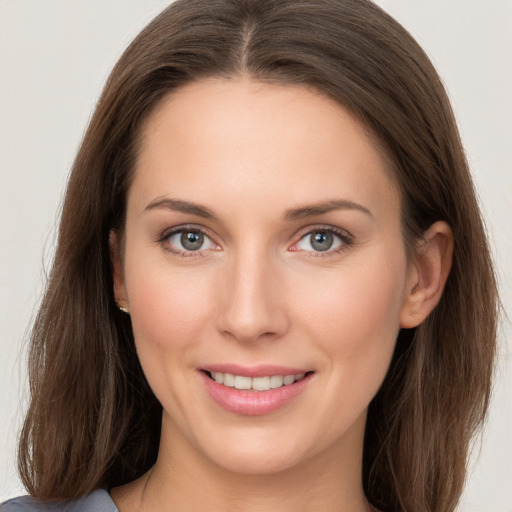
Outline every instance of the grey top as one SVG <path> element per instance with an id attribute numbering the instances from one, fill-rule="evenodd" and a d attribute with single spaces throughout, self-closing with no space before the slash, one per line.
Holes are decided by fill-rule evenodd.
<path id="1" fill-rule="evenodd" d="M 72 501 L 60 502 L 43 502 L 36 500 L 30 496 L 24 496 L 8 500 L 0 505 L 0 512 L 119 512 L 108 492 L 104 489 L 99 489 L 85 496 Z"/>

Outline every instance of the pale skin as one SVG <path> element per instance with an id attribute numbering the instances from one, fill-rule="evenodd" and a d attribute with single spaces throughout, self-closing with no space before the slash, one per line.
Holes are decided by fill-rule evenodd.
<path id="1" fill-rule="evenodd" d="M 130 312 L 138 354 L 151 387 L 163 407 L 162 438 L 156 467 L 137 481 L 112 490 L 111 495 L 121 512 L 138 510 L 280 512 L 310 510 L 368 512 L 361 479 L 363 440 L 367 408 L 385 377 L 400 328 L 418 326 L 438 303 L 451 266 L 454 237 L 444 221 L 431 225 L 413 258 L 406 255 L 401 226 L 400 198 L 391 170 L 364 127 L 341 105 L 308 87 L 264 84 L 244 76 L 229 80 L 209 78 L 189 85 L 165 99 L 146 122 L 134 180 L 128 193 L 126 224 L 122 238 L 113 231 L 111 240 L 116 300 Z M 311 377 L 303 392 L 278 409 L 258 416 L 236 414 L 219 406 L 207 393 L 203 384 L 204 366 L 227 363 L 249 367 L 266 364 L 304 368 Z M 183 246 L 183 233 L 203 237 L 193 246 Z"/>

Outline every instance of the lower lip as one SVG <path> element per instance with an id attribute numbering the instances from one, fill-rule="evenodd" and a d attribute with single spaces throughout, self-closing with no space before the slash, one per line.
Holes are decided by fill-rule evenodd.
<path id="1" fill-rule="evenodd" d="M 220 384 L 213 380 L 202 370 L 200 374 L 211 397 L 216 403 L 229 412 L 241 415 L 254 416 L 258 416 L 268 414 L 283 407 L 304 391 L 310 382 L 313 373 L 307 374 L 304 378 L 289 385 L 285 385 L 279 388 L 262 391 L 256 391 L 240 390 Z"/>

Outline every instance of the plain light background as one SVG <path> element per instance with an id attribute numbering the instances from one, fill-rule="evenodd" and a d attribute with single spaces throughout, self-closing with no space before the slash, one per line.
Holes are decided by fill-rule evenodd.
<path id="1" fill-rule="evenodd" d="M 53 253 L 58 215 L 63 188 L 76 151 L 104 82 L 112 66 L 130 41 L 169 1 L 162 0 L 0 0 L 0 363 L 0 501 L 25 492 L 16 474 L 15 463 L 16 440 L 27 401 L 27 388 L 25 367 L 27 330 L 36 308 Z M 512 168 L 512 2 L 508 0 L 380 0 L 380 4 L 413 34 L 431 57 L 445 83 L 454 106 L 491 237 L 505 309 L 510 315 L 512 302 Z M 510 321 L 503 319 L 497 378 L 489 420 L 483 436 L 475 445 L 468 482 L 460 510 L 467 512 L 512 512 L 512 352 Z"/>

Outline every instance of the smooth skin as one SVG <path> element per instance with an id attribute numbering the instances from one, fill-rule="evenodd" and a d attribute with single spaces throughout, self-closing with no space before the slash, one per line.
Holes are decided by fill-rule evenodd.
<path id="1" fill-rule="evenodd" d="M 310 87 L 261 83 L 243 75 L 229 80 L 212 78 L 190 84 L 167 97 L 152 114 L 145 125 L 133 183 L 128 193 L 125 232 L 111 234 L 115 297 L 130 312 L 138 355 L 151 387 L 163 407 L 161 446 L 156 466 L 139 480 L 111 491 L 120 512 L 140 510 L 207 511 L 369 511 L 361 482 L 363 439 L 367 409 L 386 375 L 400 328 L 418 326 L 438 303 L 451 265 L 453 242 L 450 227 L 441 221 L 430 227 L 414 258 L 408 260 L 402 235 L 400 198 L 392 171 L 363 125 L 343 107 Z M 216 404 L 205 389 L 201 367 L 227 363 L 251 367 L 264 364 L 298 367 L 314 373 L 304 391 L 279 410 L 258 416 L 234 414 Z"/>

